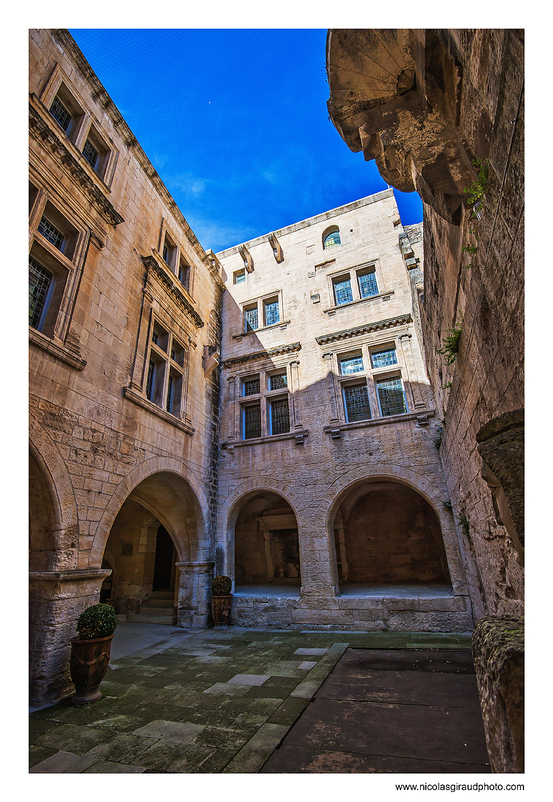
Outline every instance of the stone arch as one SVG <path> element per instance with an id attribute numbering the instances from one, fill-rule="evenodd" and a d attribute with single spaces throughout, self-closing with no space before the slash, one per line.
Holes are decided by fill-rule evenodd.
<path id="1" fill-rule="evenodd" d="M 299 531 L 302 505 L 301 499 L 295 491 L 286 483 L 269 476 L 253 478 L 238 485 L 227 497 L 220 506 L 217 531 L 222 534 L 224 542 L 218 544 L 223 556 L 224 563 L 217 566 L 217 571 L 225 574 L 234 577 L 235 552 L 234 535 L 236 522 L 241 509 L 247 501 L 263 491 L 277 494 L 291 507 L 297 522 Z"/>
<path id="2" fill-rule="evenodd" d="M 97 527 L 89 561 L 90 566 L 100 566 L 111 528 L 125 501 L 131 497 L 158 519 L 172 536 L 180 561 L 207 560 L 211 549 L 208 525 L 204 511 L 209 509 L 207 498 L 197 480 L 182 462 L 172 458 L 154 457 L 138 465 L 121 481 L 107 505 Z"/>
<path id="3" fill-rule="evenodd" d="M 29 429 L 29 473 L 30 485 L 29 518 L 31 561 L 31 570 L 54 570 L 62 568 L 74 567 L 78 545 L 78 513 L 70 475 L 58 448 L 40 424 L 31 415 Z"/>
<path id="4" fill-rule="evenodd" d="M 444 508 L 443 503 L 447 498 L 446 485 L 438 486 L 423 476 L 410 469 L 389 463 L 382 463 L 374 466 L 370 474 L 363 468 L 357 468 L 336 480 L 326 492 L 323 502 L 327 507 L 325 517 L 325 530 L 332 549 L 334 537 L 334 520 L 339 509 L 344 500 L 355 487 L 364 483 L 390 481 L 405 485 L 423 498 L 429 505 L 437 517 L 439 524 L 449 573 L 455 594 L 466 594 L 467 590 L 453 517 L 452 513 Z"/>

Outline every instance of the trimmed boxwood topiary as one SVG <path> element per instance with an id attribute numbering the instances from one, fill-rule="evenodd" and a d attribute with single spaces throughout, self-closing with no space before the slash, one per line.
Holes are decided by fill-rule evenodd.
<path id="1" fill-rule="evenodd" d="M 231 594 L 232 583 L 230 577 L 220 575 L 213 578 L 211 587 L 213 596 L 226 596 Z"/>
<path id="2" fill-rule="evenodd" d="M 80 615 L 77 625 L 77 631 L 81 640 L 90 640 L 112 636 L 117 625 L 117 616 L 115 610 L 109 605 L 101 603 L 88 608 Z"/>

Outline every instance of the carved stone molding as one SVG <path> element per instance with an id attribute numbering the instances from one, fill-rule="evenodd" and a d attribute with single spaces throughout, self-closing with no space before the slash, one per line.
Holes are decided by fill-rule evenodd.
<path id="1" fill-rule="evenodd" d="M 193 323 L 198 328 L 204 327 L 204 323 L 201 317 L 194 309 L 188 300 L 178 286 L 177 281 L 172 279 L 172 274 L 168 273 L 158 262 L 154 255 L 142 257 L 142 261 L 148 270 L 148 275 L 156 279 L 184 313 Z"/>
<path id="2" fill-rule="evenodd" d="M 233 367 L 250 361 L 294 353 L 301 350 L 301 342 L 297 342 L 292 344 L 279 346 L 264 350 L 262 350 L 225 360 L 221 365 L 225 368 Z"/>
<path id="3" fill-rule="evenodd" d="M 30 134 L 48 148 L 53 158 L 80 186 L 84 193 L 106 222 L 113 226 L 117 226 L 124 221 L 123 217 L 118 213 L 99 187 L 78 162 L 71 152 L 69 148 L 46 118 L 42 116 L 37 107 L 31 102 L 29 106 L 29 126 Z M 34 103 L 39 102 L 33 97 Z"/>
<path id="4" fill-rule="evenodd" d="M 407 324 L 412 322 L 411 314 L 408 313 L 397 317 L 369 323 L 349 329 L 333 332 L 316 338 L 318 345 L 324 345 L 342 340 L 377 331 Z"/>

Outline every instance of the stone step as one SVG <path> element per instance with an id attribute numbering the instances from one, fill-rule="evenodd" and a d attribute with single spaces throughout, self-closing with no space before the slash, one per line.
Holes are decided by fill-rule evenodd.
<path id="1" fill-rule="evenodd" d="M 154 590 L 149 598 L 163 599 L 167 599 L 174 600 L 174 591 L 170 590 Z"/>
<path id="2" fill-rule="evenodd" d="M 169 625 L 175 625 L 177 620 L 177 616 L 163 616 L 155 615 L 133 614 L 127 614 L 126 619 L 127 622 Z"/>
<path id="3" fill-rule="evenodd" d="M 141 604 L 147 606 L 154 607 L 162 609 L 166 608 L 173 609 L 174 607 L 174 602 L 173 598 L 161 598 L 149 597 Z"/>
<path id="4" fill-rule="evenodd" d="M 173 605 L 170 607 L 162 607 L 152 606 L 148 604 L 143 603 L 140 607 L 138 613 L 140 615 L 152 615 L 164 617 L 170 617 L 175 615 L 175 609 Z"/>

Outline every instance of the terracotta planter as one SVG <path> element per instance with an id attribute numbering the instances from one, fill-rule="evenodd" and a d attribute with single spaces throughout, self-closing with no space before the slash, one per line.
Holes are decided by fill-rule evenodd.
<path id="1" fill-rule="evenodd" d="M 102 696 L 99 686 L 105 675 L 109 664 L 111 644 L 113 635 L 107 637 L 90 640 L 82 640 L 78 638 L 72 638 L 71 643 L 70 674 L 76 689 L 76 693 L 71 700 L 73 704 L 87 704 L 99 700 Z"/>
<path id="2" fill-rule="evenodd" d="M 228 625 L 232 601 L 232 594 L 224 596 L 212 596 L 211 604 L 213 621 L 216 626 L 221 625 Z"/>

